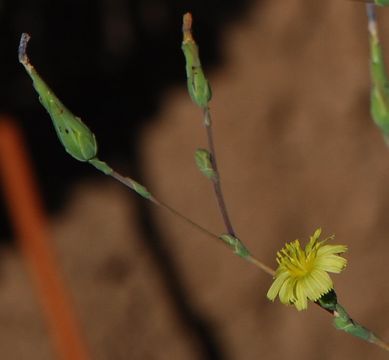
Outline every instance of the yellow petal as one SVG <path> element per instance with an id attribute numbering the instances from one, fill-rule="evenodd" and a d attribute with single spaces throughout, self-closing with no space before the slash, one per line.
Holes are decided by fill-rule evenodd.
<path id="1" fill-rule="evenodd" d="M 294 303 L 298 311 L 304 310 L 307 309 L 308 305 L 307 298 L 304 287 L 303 287 L 301 282 L 298 282 L 296 285 L 296 300 Z"/>
<path id="2" fill-rule="evenodd" d="M 328 255 L 324 257 L 319 257 L 316 262 L 315 265 L 317 268 L 327 272 L 338 273 L 339 273 L 345 268 L 347 264 L 347 260 L 344 258 L 340 256 L 336 255 Z"/>
<path id="3" fill-rule="evenodd" d="M 309 299 L 313 299 L 316 298 L 318 292 L 318 288 L 316 285 L 315 281 L 313 280 L 308 276 L 307 277 L 303 277 L 305 278 L 301 280 L 301 285 L 305 290 L 306 295 Z"/>
<path id="4" fill-rule="evenodd" d="M 308 300 L 312 301 L 316 301 L 323 295 L 333 288 L 333 283 L 328 273 L 338 273 L 342 271 L 347 264 L 347 260 L 338 255 L 346 251 L 348 246 L 340 245 L 326 245 L 327 241 L 333 238 L 332 236 L 320 242 L 321 229 L 317 229 L 304 249 L 301 246 L 299 240 L 288 243 L 277 254 L 278 267 L 274 281 L 269 290 L 267 296 L 270 300 L 274 300 L 278 294 L 281 303 L 288 304 L 292 303 L 299 311 L 307 308 L 308 304 Z"/>
<path id="5" fill-rule="evenodd" d="M 313 298 L 310 298 L 310 300 L 315 301 L 328 291 L 333 288 L 333 284 L 331 279 L 328 274 L 324 271 L 316 269 L 311 272 L 311 273 L 309 277 L 307 277 L 315 289 L 315 293 Z"/>
<path id="6" fill-rule="evenodd" d="M 279 292 L 279 296 L 281 303 L 285 304 L 289 304 L 289 303 L 294 301 L 295 300 L 294 293 L 294 279 L 288 277 L 285 281 L 281 287 Z"/>
<path id="7" fill-rule="evenodd" d="M 279 292 L 281 287 L 285 281 L 288 277 L 289 276 L 287 272 L 283 272 L 279 275 L 277 275 L 273 283 L 267 293 L 267 297 L 271 300 L 274 301 L 274 300 L 277 296 Z"/>
<path id="8" fill-rule="evenodd" d="M 347 251 L 347 246 L 343 245 L 325 245 L 321 247 L 320 247 L 317 252 L 317 256 L 325 256 L 333 254 L 339 254 L 343 253 Z"/>

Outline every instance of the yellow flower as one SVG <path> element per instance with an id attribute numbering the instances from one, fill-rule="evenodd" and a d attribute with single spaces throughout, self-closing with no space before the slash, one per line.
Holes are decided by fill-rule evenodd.
<path id="1" fill-rule="evenodd" d="M 277 255 L 278 266 L 273 282 L 266 296 L 273 302 L 278 294 L 282 304 L 293 304 L 299 311 L 307 309 L 308 303 L 308 299 L 312 301 L 316 301 L 323 295 L 333 289 L 333 283 L 327 272 L 340 273 L 346 266 L 347 260 L 337 254 L 343 253 L 348 250 L 346 245 L 324 245 L 328 238 L 320 242 L 319 239 L 322 229 L 317 229 L 303 251 L 301 247 L 298 239 L 286 245 Z"/>

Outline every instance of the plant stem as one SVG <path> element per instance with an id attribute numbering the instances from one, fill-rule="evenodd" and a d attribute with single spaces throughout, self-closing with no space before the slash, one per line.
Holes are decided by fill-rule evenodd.
<path id="1" fill-rule="evenodd" d="M 215 234 L 198 224 L 168 205 L 163 202 L 158 200 L 151 194 L 147 199 L 156 205 L 168 211 L 174 215 L 180 218 L 190 225 L 194 227 L 203 233 L 219 241 L 222 241 L 219 236 Z M 126 177 L 115 171 L 112 171 L 109 175 L 127 187 L 136 192 L 134 185 L 134 180 L 129 177 Z M 250 255 L 244 259 L 263 271 L 271 276 L 275 276 L 275 271 L 257 259 Z"/>
<path id="2" fill-rule="evenodd" d="M 250 255 L 251 256 L 246 257 L 245 259 L 266 273 L 273 277 L 275 276 L 276 272 L 271 268 L 261 262 L 255 258 Z"/>
<path id="3" fill-rule="evenodd" d="M 376 336 L 374 336 L 374 338 L 371 342 L 384 350 L 389 352 L 389 344 L 383 341 L 379 338 Z"/>
<path id="4" fill-rule="evenodd" d="M 196 228 L 200 231 L 209 236 L 220 241 L 221 240 L 218 235 L 215 234 L 198 224 L 193 221 L 176 210 L 168 205 L 158 200 L 151 194 L 149 196 L 145 197 L 154 204 L 166 210 L 185 221 L 187 223 Z M 254 257 L 250 255 L 244 258 L 244 259 L 258 268 L 269 275 L 273 277 L 275 276 L 275 271 Z M 109 175 L 132 190 L 138 192 L 134 185 L 134 180 L 129 177 L 122 176 L 122 175 L 115 171 L 112 171 Z M 372 336 L 367 340 L 372 343 L 386 351 L 389 351 L 389 345 L 385 342 L 372 333 L 371 332 Z M 335 318 L 339 316 L 338 312 L 327 309 L 316 302 L 316 304 L 323 309 L 331 313 Z"/>
<path id="5" fill-rule="evenodd" d="M 236 235 L 229 216 L 223 194 L 221 186 L 220 174 L 218 170 L 215 147 L 214 144 L 212 128 L 212 124 L 210 112 L 208 107 L 203 108 L 204 120 L 204 125 L 206 129 L 208 144 L 209 151 L 211 155 L 211 159 L 213 168 L 217 176 L 212 180 L 215 194 L 220 211 L 226 228 L 228 233 L 229 234 L 235 237 Z"/>
<path id="6" fill-rule="evenodd" d="M 154 204 L 158 206 L 167 210 L 173 214 L 179 217 L 190 225 L 195 227 L 199 230 L 207 235 L 220 240 L 218 236 L 200 225 L 196 223 L 173 208 L 166 204 L 158 200 L 152 195 L 148 199 Z M 122 176 L 122 175 L 115 171 L 113 171 L 111 176 L 132 190 L 135 190 L 133 185 L 133 181 L 131 178 Z"/>

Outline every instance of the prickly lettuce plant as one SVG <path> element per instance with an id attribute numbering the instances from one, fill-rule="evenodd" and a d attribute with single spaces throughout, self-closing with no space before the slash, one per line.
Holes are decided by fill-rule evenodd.
<path id="1" fill-rule="evenodd" d="M 306 310 L 310 301 L 332 315 L 335 328 L 372 343 L 389 352 L 389 346 L 371 331 L 352 319 L 343 306 L 339 304 L 332 279 L 328 273 L 340 273 L 346 266 L 347 260 L 341 255 L 347 251 L 347 246 L 331 244 L 334 235 L 321 240 L 321 228 L 315 231 L 306 245 L 302 246 L 299 239 L 288 243 L 277 254 L 276 259 L 279 266 L 274 270 L 262 261 L 253 256 L 237 235 L 227 209 L 223 194 L 213 138 L 212 120 L 209 104 L 212 97 L 211 87 L 202 68 L 198 48 L 192 34 L 192 16 L 188 13 L 183 16 L 183 34 L 182 49 L 186 62 L 187 87 L 190 96 L 195 105 L 200 108 L 203 118 L 203 123 L 208 141 L 208 148 L 196 149 L 195 160 L 199 170 L 211 183 L 214 189 L 218 205 L 225 227 L 225 234 L 216 234 L 201 226 L 157 198 L 146 188 L 131 178 L 120 174 L 106 163 L 98 158 L 98 143 L 92 131 L 84 124 L 82 120 L 67 109 L 43 80 L 33 66 L 26 53 L 27 44 L 30 38 L 28 34 L 22 34 L 19 49 L 19 60 L 33 81 L 33 85 L 39 96 L 39 100 L 50 116 L 58 137 L 67 152 L 77 160 L 88 163 L 107 175 L 117 180 L 147 200 L 177 216 L 211 237 L 225 244 L 237 255 L 274 278 L 267 296 L 272 302 L 278 297 L 282 304 L 291 305 L 299 311 Z M 375 0 L 375 2 L 366 4 L 367 9 L 371 59 L 370 68 L 372 82 L 371 93 L 371 116 L 383 135 L 385 140 L 389 145 L 389 84 L 378 34 L 375 7 L 389 5 L 389 0 Z"/>

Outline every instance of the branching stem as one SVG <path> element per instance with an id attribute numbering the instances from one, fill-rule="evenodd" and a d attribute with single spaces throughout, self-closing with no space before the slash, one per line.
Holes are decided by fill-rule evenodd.
<path id="1" fill-rule="evenodd" d="M 150 194 L 150 196 L 145 198 L 154 204 L 161 208 L 165 209 L 174 215 L 180 218 L 190 225 L 194 227 L 203 233 L 219 241 L 221 241 L 219 236 L 193 221 L 189 218 L 182 214 L 178 211 L 165 203 L 160 201 Z M 115 171 L 112 171 L 109 175 L 127 187 L 134 191 L 136 191 L 134 184 L 135 181 L 129 177 L 126 177 Z M 275 276 L 275 271 L 266 265 L 262 262 L 250 255 L 244 259 L 271 276 Z"/>
<path id="2" fill-rule="evenodd" d="M 208 144 L 209 151 L 211 155 L 213 169 L 216 173 L 216 177 L 212 180 L 215 193 L 218 205 L 220 211 L 226 228 L 228 233 L 233 236 L 236 236 L 233 226 L 228 213 L 222 190 L 221 185 L 220 172 L 219 174 L 217 163 L 216 154 L 213 137 L 212 126 L 212 122 L 209 107 L 203 108 L 204 120 L 204 125 L 206 129 Z"/>

